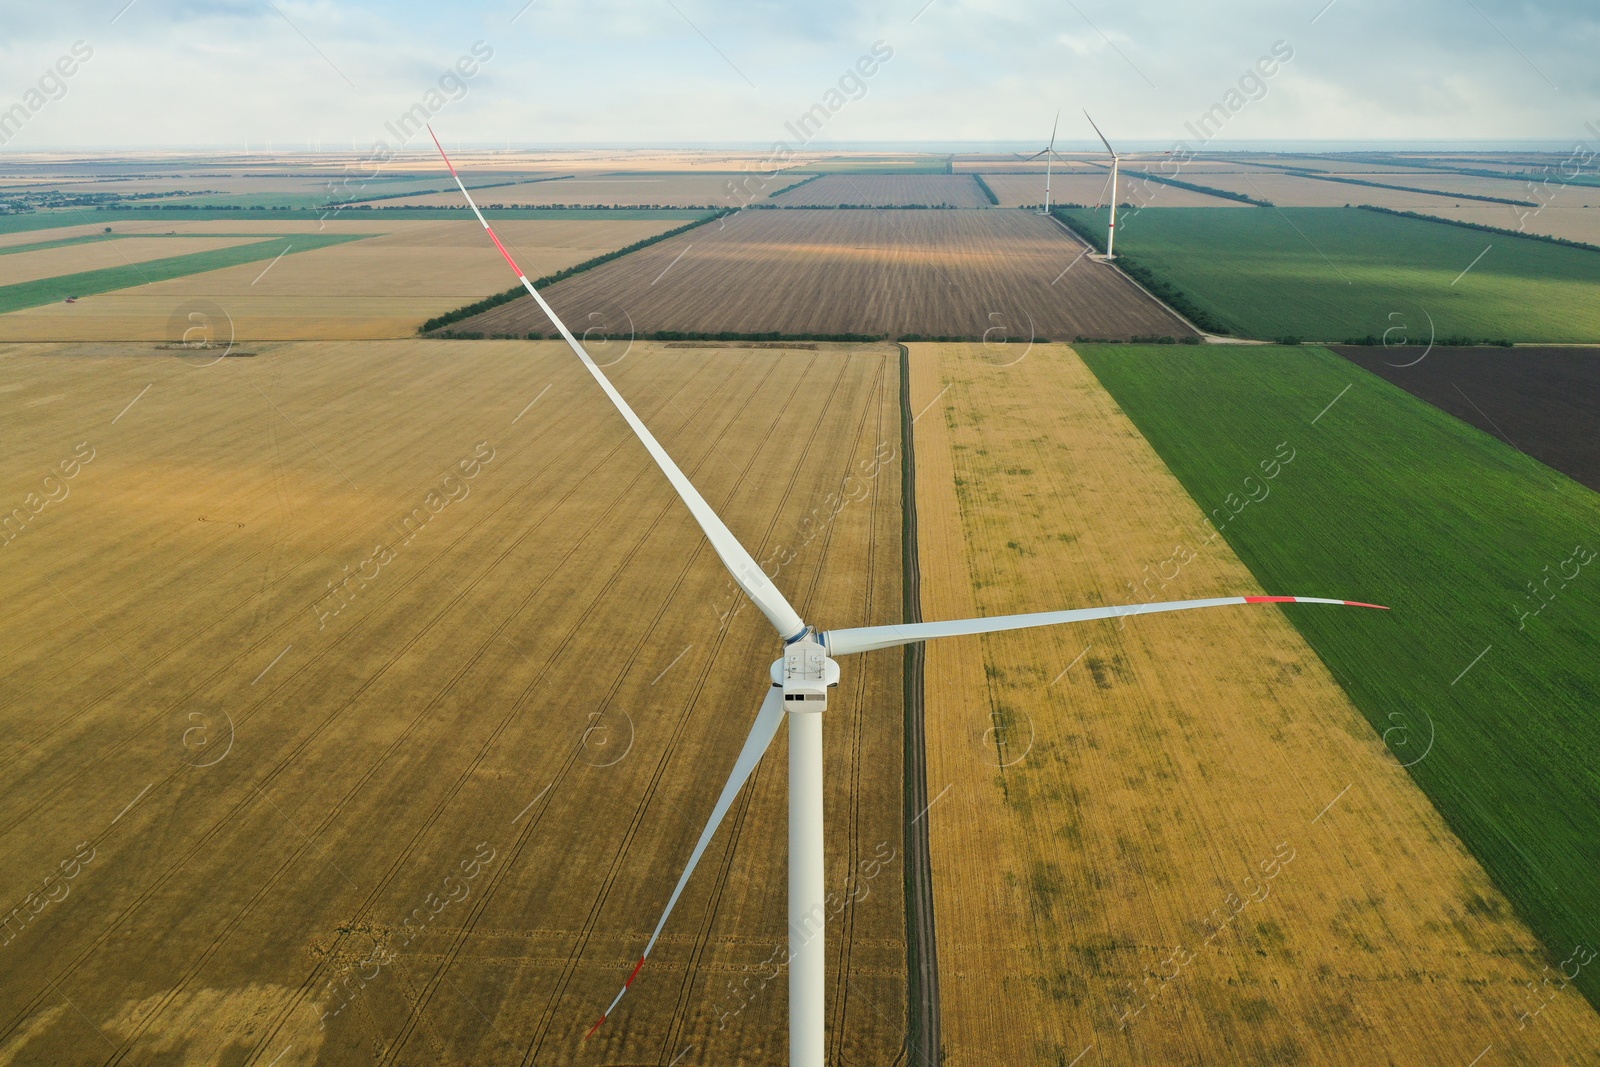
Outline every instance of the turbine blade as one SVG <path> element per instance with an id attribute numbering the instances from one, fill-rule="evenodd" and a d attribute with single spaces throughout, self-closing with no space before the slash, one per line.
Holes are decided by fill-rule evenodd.
<path id="1" fill-rule="evenodd" d="M 1085 109 L 1084 113 L 1086 117 L 1106 148 L 1108 152 L 1116 160 L 1117 154 L 1106 139 Z"/>
<path id="2" fill-rule="evenodd" d="M 1013 153 L 1014 156 L 1025 161 L 1031 161 L 1051 150 L 1047 148 L 1033 154 L 1034 155 L 1024 156 L 1019 153 Z"/>
<path id="3" fill-rule="evenodd" d="M 950 621 L 878 626 L 827 631 L 822 636 L 831 656 L 839 656 L 918 642 L 941 637 L 958 636 L 1138 615 L 1234 605 L 1269 603 L 1314 603 L 1389 610 L 1380 605 L 1325 598 L 1273 596 L 1234 596 L 1229 597 L 1068 610 Z"/>
<path id="4" fill-rule="evenodd" d="M 1097 199 L 1097 207 L 1104 202 L 1106 192 L 1110 185 L 1112 175 L 1108 168 L 1106 178 L 1101 191 Z"/>
<path id="5" fill-rule="evenodd" d="M 736 797 L 769 747 L 784 716 L 783 690 L 774 684 L 768 691 L 749 734 L 718 800 L 641 956 L 619 992 L 606 1010 L 585 1035 L 586 1039 L 599 1029 L 620 1002 L 638 975 L 660 936 L 667 920 L 710 842 Z"/>
<path id="6" fill-rule="evenodd" d="M 1059 122 L 1059 108 L 1053 122 L 1051 138 L 1047 150 L 1053 152 L 1053 147 Z"/>
<path id="7" fill-rule="evenodd" d="M 806 629 L 803 620 L 662 447 L 521 270 L 476 205 L 430 126 L 430 135 L 473 212 L 520 281 L 627 422 L 695 518 L 735 582 L 770 621 L 785 640 L 797 637 Z"/>

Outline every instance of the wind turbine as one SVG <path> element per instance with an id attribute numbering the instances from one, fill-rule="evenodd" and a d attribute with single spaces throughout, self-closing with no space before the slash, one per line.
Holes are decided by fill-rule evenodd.
<path id="1" fill-rule="evenodd" d="M 1052 127 L 1051 138 L 1046 148 L 1030 156 L 1022 157 L 1018 154 L 1015 154 L 1029 162 L 1044 154 L 1047 159 L 1046 181 L 1044 206 L 1040 213 L 1047 215 L 1050 209 L 1051 175 L 1053 160 L 1055 156 L 1053 147 L 1059 120 L 1059 109 Z"/>
<path id="2" fill-rule="evenodd" d="M 615 998 L 585 1036 L 598 1031 L 637 978 L 693 872 L 736 797 L 767 750 L 785 718 L 789 727 L 789 874 L 788 879 L 790 1067 L 825 1067 L 825 996 L 824 779 L 822 721 L 828 690 L 839 683 L 839 657 L 939 638 L 1228 605 L 1275 603 L 1314 603 L 1385 609 L 1378 605 L 1311 597 L 1239 596 L 1056 611 L 951 621 L 875 626 L 819 631 L 805 622 L 687 478 L 521 270 L 476 205 L 435 135 L 435 143 L 473 212 L 520 281 L 641 442 L 695 518 L 734 581 L 776 629 L 784 654 L 771 665 L 767 691 L 734 767 L 640 957 Z"/>
<path id="3" fill-rule="evenodd" d="M 1119 157 L 1085 110 L 1084 114 L 1112 157 L 1111 180 L 1111 195 L 1106 254 L 1106 260 L 1114 259 L 1114 239 L 1117 204 Z"/>

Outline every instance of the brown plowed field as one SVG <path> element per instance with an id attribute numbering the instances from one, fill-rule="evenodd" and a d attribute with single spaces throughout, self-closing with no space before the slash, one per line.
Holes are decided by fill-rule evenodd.
<path id="1" fill-rule="evenodd" d="M 777 333 L 800 336 L 857 335 L 1016 338 L 1126 338 L 1137 335 L 1190 335 L 1191 329 L 1116 272 L 1085 255 L 1085 246 L 1053 220 L 1023 211 L 871 210 L 750 210 L 646 248 L 551 287 L 546 296 L 575 332 L 588 326 L 609 332 Z M 530 298 L 522 298 L 451 326 L 450 330 L 514 336 L 552 331 Z M 997 352 L 997 363 L 1016 357 Z"/>
<path id="2" fill-rule="evenodd" d="M 784 207 L 828 207 L 844 205 L 869 205 L 875 207 L 899 207 L 913 205 L 981 208 L 991 206 L 971 175 L 900 174 L 868 174 L 842 173 L 828 175 L 771 198 L 773 205 Z"/>
<path id="3" fill-rule="evenodd" d="M 785 939 L 786 738 L 781 734 L 712 844 L 654 954 L 611 1023 L 586 1045 L 581 1036 L 630 973 L 742 743 L 782 646 L 758 612 L 735 607 L 724 569 L 659 471 L 562 344 L 415 341 L 281 344 L 205 367 L 148 352 L 0 349 L 0 499 L 52 498 L 0 547 L 0 1037 L 0 1064 L 344 1065 L 771 1064 L 784 1056 L 787 994 L 771 954 Z M 895 622 L 901 617 L 898 354 L 892 346 L 692 350 L 640 345 L 611 370 L 617 385 L 758 560 L 789 559 L 773 580 L 822 626 Z M 890 1064 L 902 1046 L 905 1015 L 901 658 L 898 649 L 852 658 L 828 708 L 829 1062 Z"/>
<path id="4" fill-rule="evenodd" d="M 1600 349 L 1588 348 L 1400 348 L 1332 346 L 1335 352 L 1431 404 L 1496 437 L 1592 489 L 1600 489 Z"/>

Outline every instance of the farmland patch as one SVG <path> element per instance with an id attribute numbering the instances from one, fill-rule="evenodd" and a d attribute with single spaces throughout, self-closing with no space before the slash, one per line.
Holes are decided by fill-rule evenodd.
<path id="1" fill-rule="evenodd" d="M 839 206 L 983 208 L 990 204 L 971 175 L 923 174 L 829 174 L 772 197 L 770 202 L 776 207 L 835 207 Z"/>
<path id="2" fill-rule="evenodd" d="M 1050 219 L 1020 211 L 814 210 L 750 210 L 642 250 L 551 287 L 546 296 L 569 324 L 587 324 L 608 336 L 693 334 L 780 335 L 787 337 L 888 336 L 950 336 L 992 341 L 996 363 L 1024 357 L 1028 338 L 1182 336 L 1192 331 L 1120 275 L 1087 257 L 1085 246 Z M 521 336 L 552 330 L 531 300 L 525 297 L 449 327 L 462 333 Z"/>
<path id="3" fill-rule="evenodd" d="M 1334 346 L 1339 355 L 1597 491 L 1600 489 L 1600 368 L 1600 350 L 1584 348 L 1437 348 L 1381 346 Z"/>
<path id="4" fill-rule="evenodd" d="M 719 614 L 727 575 L 671 489 L 564 345 L 410 342 L 273 345 L 254 358 L 198 367 L 138 352 L 86 360 L 12 349 L 4 363 L 21 396 L 64 395 L 50 406 L 8 408 L 0 424 L 4 500 L 23 499 L 93 429 L 94 459 L 2 554 L 0 880 L 13 917 L 0 938 L 0 1057 L 65 1064 L 110 1053 L 89 1019 L 136 1059 L 174 1059 L 185 1048 L 269 1063 L 290 1045 L 334 1063 L 385 1055 L 397 1062 L 645 1062 L 693 1044 L 712 1062 L 761 1063 L 784 1044 L 786 996 L 749 978 L 784 940 L 783 826 L 785 741 L 781 736 L 723 827 L 618 1019 L 585 1046 L 580 1035 L 628 975 L 764 694 L 777 642 L 756 610 Z M 611 374 L 757 559 L 787 545 L 773 580 L 821 626 L 894 622 L 901 615 L 898 463 L 878 461 L 899 442 L 894 348 L 696 351 L 639 345 Z M 830 1061 L 889 1063 L 899 1051 L 904 1013 L 900 662 L 895 650 L 854 658 L 828 710 L 828 885 L 844 902 L 829 927 Z M 432 516 L 405 542 L 405 518 L 421 504 Z M 69 987 L 78 1011 L 60 1012 L 55 982 Z M 331 617 L 329 588 L 357 591 Z"/>
<path id="5" fill-rule="evenodd" d="M 1379 212 L 1337 209 L 1286 208 L 1243 211 L 1195 209 L 1144 211 L 1119 217 L 1118 248 L 1239 334 L 1268 339 L 1291 337 L 1334 341 L 1382 335 L 1398 321 L 1433 322 L 1437 339 L 1573 342 L 1600 340 L 1600 253 Z M 1072 209 L 1069 216 L 1103 236 L 1105 214 Z"/>
<path id="6" fill-rule="evenodd" d="M 1392 721 L 1370 726 L 1292 623 L 1298 611 L 1375 645 L 1394 641 L 1406 604 L 1389 615 L 1332 608 L 1233 608 L 933 642 L 927 646 L 929 795 L 949 791 L 930 811 L 945 1039 L 951 1065 L 1070 1062 L 1087 1051 L 1097 1063 L 1341 1064 L 1405 1059 L 1423 1034 L 1437 1061 L 1467 1063 L 1492 1042 L 1502 1062 L 1535 1064 L 1583 1054 L 1600 1036 L 1600 1019 L 1575 992 L 1553 993 L 1549 1015 L 1519 1031 L 1531 983 L 1569 956 L 1569 941 L 1548 957 L 1391 753 L 1408 751 Z M 993 368 L 975 347 L 913 345 L 913 409 L 928 408 L 916 424 L 924 616 L 946 618 L 1254 592 L 1261 587 L 1224 540 L 1201 525 L 1209 495 L 1192 498 L 1072 352 L 1052 345 L 1014 368 Z M 1314 441 L 1295 428 L 1287 446 L 1254 434 L 1228 477 L 1267 478 L 1259 461 L 1300 451 L 1273 479 L 1262 513 L 1316 477 Z M 1317 582 L 1271 583 L 1267 591 L 1331 594 L 1376 588 L 1330 567 Z M 1170 390 L 1193 420 L 1231 424 L 1185 383 Z M 1172 349 L 1162 365 L 1227 363 L 1231 353 Z"/>
<path id="7" fill-rule="evenodd" d="M 1591 713 L 1600 685 L 1594 634 L 1600 631 L 1600 577 L 1586 561 L 1599 547 L 1600 497 L 1508 446 L 1320 348 L 1196 351 L 1176 360 L 1155 349 L 1086 348 L 1084 359 L 1216 524 L 1232 514 L 1221 534 L 1263 583 L 1280 590 L 1377 600 L 1394 608 L 1381 625 L 1358 625 L 1336 613 L 1294 612 L 1290 619 L 1547 948 L 1552 967 L 1579 941 L 1595 946 L 1600 902 L 1592 842 L 1600 838 L 1600 787 L 1584 754 L 1600 749 L 1600 720 Z M 1279 478 L 1263 503 L 1234 504 L 1238 478 L 1284 439 L 1299 452 L 1290 477 Z M 1600 971 L 1576 974 L 1576 985 L 1595 998 Z"/>

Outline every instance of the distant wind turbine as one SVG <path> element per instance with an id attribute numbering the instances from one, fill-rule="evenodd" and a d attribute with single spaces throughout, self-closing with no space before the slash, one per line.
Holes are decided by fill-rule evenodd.
<path id="1" fill-rule="evenodd" d="M 1114 259 L 1114 242 L 1117 206 L 1119 157 L 1085 110 L 1086 117 L 1112 157 L 1110 210 L 1106 251 L 1106 259 Z"/>
<path id="2" fill-rule="evenodd" d="M 693 515 L 734 581 L 774 627 L 783 642 L 783 655 L 771 665 L 766 695 L 729 777 L 642 953 L 616 997 L 585 1036 L 595 1033 L 623 999 L 658 941 L 674 907 L 728 810 L 787 718 L 789 732 L 788 917 L 790 1067 L 825 1067 L 825 996 L 824 771 L 822 721 L 828 690 L 839 683 L 838 657 L 946 637 L 1228 605 L 1299 602 L 1369 607 L 1376 605 L 1308 597 L 1240 596 L 1057 611 L 940 622 L 912 623 L 820 631 L 806 624 L 655 438 L 523 272 L 487 222 L 434 135 L 435 143 L 473 212 L 520 281 L 634 433 Z"/>
<path id="3" fill-rule="evenodd" d="M 1040 214 L 1048 214 L 1050 209 L 1052 164 L 1055 157 L 1053 146 L 1059 121 L 1059 111 L 1058 109 L 1052 128 L 1051 136 L 1047 147 L 1031 156 L 1021 157 L 1026 161 L 1031 161 L 1044 154 L 1047 159 L 1047 165 L 1044 206 Z"/>

